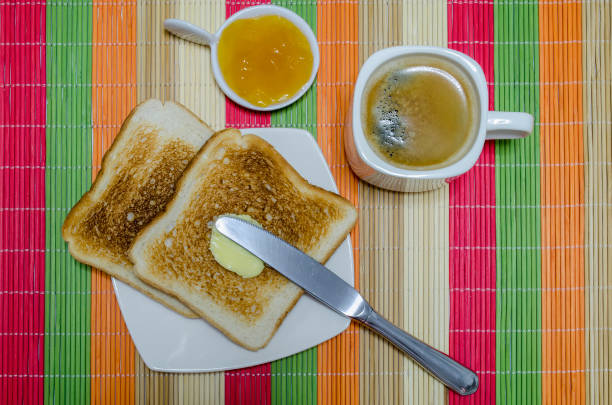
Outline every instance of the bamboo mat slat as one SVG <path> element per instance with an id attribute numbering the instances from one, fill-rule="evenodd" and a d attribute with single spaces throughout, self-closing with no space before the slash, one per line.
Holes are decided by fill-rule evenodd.
<path id="1" fill-rule="evenodd" d="M 405 279 L 403 260 L 402 232 L 405 228 L 403 210 L 403 196 L 399 193 L 382 191 L 360 181 L 359 187 L 360 249 L 360 290 L 364 296 L 376 310 L 396 324 L 406 328 L 404 316 Z M 403 381 L 406 374 L 404 362 L 398 355 L 397 350 L 385 340 L 363 328 L 360 330 L 359 361 L 359 403 L 403 403 L 405 393 Z M 359 33 L 359 65 L 362 65 L 371 54 L 385 47 L 402 44 L 402 3 L 397 1 L 386 2 L 373 1 L 359 3 Z"/>
<path id="2" fill-rule="evenodd" d="M 607 404 L 612 402 L 610 279 L 612 144 L 612 5 L 609 1 L 403 0 L 272 0 L 302 15 L 317 33 L 322 61 L 315 86 L 297 104 L 276 113 L 252 113 L 226 100 L 212 79 L 209 50 L 172 37 L 161 29 L 164 17 L 183 18 L 214 32 L 236 10 L 260 3 L 255 0 L 49 0 L 16 2 L 7 0 L 0 4 L 0 291 L 0 403 L 294 404 L 421 403 L 578 403 Z M 302 353 L 272 363 L 223 373 L 173 374 L 150 371 L 136 352 L 124 323 L 108 277 L 71 259 L 59 231 L 68 211 L 88 188 L 123 119 L 135 104 L 150 97 L 181 102 L 215 128 L 264 126 L 305 128 L 316 137 L 341 192 L 359 208 L 360 220 L 352 234 L 356 285 L 379 311 L 412 333 L 476 369 L 482 382 L 478 394 L 465 398 L 447 394 L 444 388 L 382 339 L 353 324 L 340 336 Z M 525 140 L 488 143 L 475 169 L 435 193 L 404 194 L 384 191 L 358 181 L 347 166 L 342 145 L 343 127 L 359 67 L 376 49 L 405 44 L 444 45 L 470 54 L 482 65 L 489 83 L 490 109 L 528 111 L 537 119 L 534 134 Z"/>
<path id="3" fill-rule="evenodd" d="M 584 295 L 584 191 L 583 118 L 582 113 L 581 4 L 576 3 L 565 5 L 543 3 L 539 5 L 540 81 L 552 83 L 546 86 L 540 86 L 540 92 L 541 226 L 542 268 L 542 402 L 563 403 L 576 403 L 585 396 Z"/>
<path id="4" fill-rule="evenodd" d="M 68 211 L 90 187 L 92 175 L 91 161 L 92 145 L 91 141 L 92 119 L 91 74 L 92 4 L 62 4 L 59 0 L 47 3 L 46 39 L 47 73 L 47 116 L 46 139 L 46 200 L 45 283 L 45 402 L 71 403 L 88 402 L 90 397 L 91 359 L 91 271 L 71 258 L 61 237 L 61 226 Z"/>
<path id="5" fill-rule="evenodd" d="M 530 112 L 535 119 L 534 133 L 528 138 L 517 142 L 497 141 L 495 147 L 497 250 L 497 321 L 496 365 L 497 403 L 528 403 L 537 404 L 541 402 L 542 377 L 540 373 L 542 361 L 541 350 L 541 251 L 533 248 L 540 245 L 540 164 L 539 85 L 540 81 L 538 35 L 538 4 L 525 4 L 515 8 L 512 4 L 495 5 L 495 38 L 496 44 L 495 65 L 495 108 L 501 110 L 518 110 Z"/>
<path id="6" fill-rule="evenodd" d="M 350 200 L 354 205 L 358 206 L 358 181 L 348 167 L 342 147 L 342 128 L 350 99 L 351 85 L 357 78 L 358 49 L 357 45 L 358 33 L 358 11 L 357 2 L 351 1 L 317 2 L 317 28 L 316 33 L 319 44 L 321 61 L 317 79 L 317 141 L 329 165 L 341 195 Z M 317 404 L 355 404 L 359 402 L 359 379 L 358 375 L 360 356 L 359 351 L 360 339 L 358 329 L 352 322 L 348 329 L 338 336 L 318 346 L 317 353 Z M 359 289 L 359 223 L 351 233 L 351 237 L 355 267 L 355 286 Z"/>
<path id="7" fill-rule="evenodd" d="M 404 274 L 403 320 L 405 328 L 416 336 L 447 353 L 449 348 L 449 188 L 445 187 L 439 190 L 425 193 L 400 195 L 402 210 L 404 229 L 400 237 L 400 247 L 403 239 L 403 265 L 399 268 Z M 443 1 L 405 1 L 402 6 L 403 13 L 402 45 L 417 44 L 446 47 L 448 42 L 447 25 L 447 4 Z M 446 399 L 446 390 L 437 383 L 410 359 L 403 358 L 405 373 L 403 381 L 404 403 L 443 403 Z"/>
<path id="8" fill-rule="evenodd" d="M 110 146 L 124 118 L 136 104 L 136 26 L 128 23 L 136 19 L 136 3 L 126 4 L 97 1 L 93 3 L 92 14 L 93 21 L 92 38 L 92 122 L 93 126 L 92 181 L 100 169 L 103 155 Z M 98 270 L 92 270 L 91 277 L 91 354 L 91 403 L 98 404 L 108 403 L 114 400 L 131 403 L 134 401 L 134 346 L 117 304 L 110 277 Z"/>
<path id="9" fill-rule="evenodd" d="M 495 365 L 495 335 L 490 331 L 495 329 L 496 321 L 495 305 L 496 265 L 495 249 L 496 243 L 495 188 L 495 146 L 493 142 L 486 142 L 482 153 L 473 169 L 449 184 L 450 274 L 450 354 L 477 372 L 480 382 L 479 390 L 469 401 L 479 403 L 490 403 L 494 401 L 496 389 L 494 377 Z M 494 79 L 494 12 L 491 2 L 449 2 L 448 13 L 448 43 L 451 48 L 465 53 L 474 58 L 482 67 L 488 83 Z M 488 84 L 489 105 L 482 107 L 492 110 L 494 106 L 494 86 Z M 467 401 L 451 392 L 450 403 L 454 404 Z M 480 24 L 473 24 L 477 19 Z"/>
<path id="10" fill-rule="evenodd" d="M 44 393 L 44 355 L 40 349 L 45 343 L 45 240 L 45 166 L 46 162 L 45 145 L 47 119 L 45 105 L 46 62 L 45 43 L 47 35 L 45 23 L 46 17 L 44 7 L 36 6 L 20 9 L 0 7 L 0 44 L 0 64 L 2 71 L 0 84 L 0 196 L 0 349 L 0 403 L 27 403 L 42 402 Z M 30 26 L 30 30 L 14 30 L 12 26 L 4 21 L 23 26 Z M 33 43 L 29 47 L 11 46 L 12 43 Z M 11 86 L 11 84 L 31 84 L 31 86 Z M 22 69 L 26 65 L 30 65 L 31 69 Z"/>
<path id="11" fill-rule="evenodd" d="M 417 336 L 443 350 L 448 349 L 448 188 L 428 193 L 408 194 L 384 191 L 360 182 L 361 270 L 361 290 L 378 311 Z M 361 64 L 374 52 L 385 47 L 407 44 L 446 45 L 446 2 L 411 1 L 395 2 L 374 2 L 360 3 L 359 55 Z M 360 403 L 438 403 L 444 401 L 446 390 L 431 381 L 424 371 L 409 360 L 402 358 L 398 351 L 377 335 L 362 329 L 360 352 Z"/>
<path id="12" fill-rule="evenodd" d="M 609 402 L 612 395 L 612 376 L 610 372 L 612 368 L 612 312 L 609 308 L 612 304 L 612 278 L 609 272 L 612 267 L 612 254 L 610 250 L 612 239 L 612 186 L 612 83 L 611 79 L 612 63 L 612 51 L 610 45 L 612 38 L 612 6 L 610 2 L 592 3 L 583 4 L 582 21 L 582 54 L 583 96 L 584 104 L 583 117 L 584 121 L 585 191 L 584 199 L 585 207 L 585 326 L 586 401 L 590 404 L 604 404 Z"/>

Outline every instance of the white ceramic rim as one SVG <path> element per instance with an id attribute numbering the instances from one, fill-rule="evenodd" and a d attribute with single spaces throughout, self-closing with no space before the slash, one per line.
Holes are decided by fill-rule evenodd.
<path id="1" fill-rule="evenodd" d="M 398 178 L 411 179 L 444 179 L 460 175 L 468 171 L 476 162 L 482 151 L 485 142 L 488 107 L 488 95 L 484 73 L 479 64 L 468 56 L 462 53 L 444 48 L 423 46 L 402 46 L 383 49 L 373 54 L 366 60 L 359 73 L 354 92 L 352 110 L 353 135 L 357 152 L 362 161 L 379 173 Z M 480 120 L 472 146 L 459 160 L 447 166 L 434 169 L 414 170 L 405 169 L 394 166 L 381 159 L 372 149 L 365 138 L 361 118 L 361 103 L 366 84 L 373 73 L 387 61 L 404 55 L 438 56 L 453 63 L 467 74 L 478 94 L 480 113 Z"/>
<path id="2" fill-rule="evenodd" d="M 210 45 L 211 49 L 211 61 L 214 75 L 217 83 L 223 92 L 231 99 L 238 104 L 249 109 L 259 111 L 271 111 L 283 108 L 293 103 L 303 96 L 313 83 L 318 71 L 320 60 L 318 45 L 316 37 L 314 33 L 306 21 L 298 15 L 292 11 L 283 7 L 271 5 L 259 5 L 240 10 L 227 19 L 219 29 L 213 34 L 214 40 Z M 257 17 L 265 15 L 278 15 L 287 19 L 297 26 L 306 37 L 309 43 L 313 57 L 313 62 L 312 71 L 309 79 L 293 97 L 280 103 L 270 105 L 266 107 L 259 107 L 252 104 L 241 97 L 232 90 L 227 84 L 223 77 L 218 63 L 217 46 L 221 34 L 226 27 L 233 22 L 239 19 Z"/>

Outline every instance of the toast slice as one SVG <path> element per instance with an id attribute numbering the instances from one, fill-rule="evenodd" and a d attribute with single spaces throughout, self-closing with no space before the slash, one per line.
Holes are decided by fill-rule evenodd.
<path id="1" fill-rule="evenodd" d="M 137 289 L 171 309 L 187 317 L 198 317 L 175 298 L 144 283 L 135 276 L 127 252 L 138 232 L 163 210 L 174 193 L 177 181 L 189 162 L 213 132 L 208 126 L 184 107 L 171 101 L 163 104 L 158 100 L 151 99 L 137 106 L 126 119 L 112 145 L 103 158 L 101 170 L 91 188 L 72 209 L 65 220 L 62 229 L 62 235 L 73 257 L 79 261 L 100 269 Z"/>
<path id="2" fill-rule="evenodd" d="M 353 227 L 357 217 L 356 209 L 350 202 L 335 194 L 311 185 L 298 174 L 270 144 L 255 135 L 242 135 L 238 130 L 228 129 L 215 134 L 198 153 L 180 179 L 176 193 L 163 214 L 154 219 L 136 238 L 129 253 L 138 277 L 164 291 L 175 296 L 236 343 L 250 350 L 257 350 L 265 346 L 301 295 L 303 291 L 267 265 L 259 276 L 246 279 L 222 267 L 216 262 L 209 249 L 210 222 L 221 214 L 247 214 L 261 224 L 264 228 L 292 244 L 321 262 L 325 262 L 342 242 Z"/>

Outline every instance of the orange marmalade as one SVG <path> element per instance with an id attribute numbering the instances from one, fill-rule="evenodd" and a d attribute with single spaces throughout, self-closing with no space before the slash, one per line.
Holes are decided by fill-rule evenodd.
<path id="1" fill-rule="evenodd" d="M 227 26 L 222 32 L 218 45 L 218 59 L 221 72 L 228 86 L 241 97 L 255 106 L 263 107 L 282 102 L 294 96 L 309 80 L 313 66 L 313 57 L 308 40 L 298 27 L 287 19 L 276 15 L 267 15 L 253 18 L 239 19 Z"/>

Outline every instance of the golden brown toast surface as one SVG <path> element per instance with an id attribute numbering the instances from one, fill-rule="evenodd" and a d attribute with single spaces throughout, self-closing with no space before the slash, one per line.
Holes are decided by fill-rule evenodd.
<path id="1" fill-rule="evenodd" d="M 310 185 L 265 141 L 253 135 L 242 136 L 237 130 L 227 130 L 215 134 L 200 151 L 179 183 L 179 190 L 168 207 L 167 213 L 154 220 L 138 237 L 130 254 L 140 277 L 176 295 L 198 313 L 219 327 L 219 322 L 206 311 L 208 307 L 219 307 L 246 325 L 256 325 L 269 310 L 270 302 L 290 285 L 293 290 L 280 319 L 271 328 L 275 329 L 299 297 L 300 291 L 279 273 L 266 266 L 259 276 L 247 279 L 225 269 L 216 262 L 209 248 L 211 232 L 209 227 L 214 218 L 223 214 L 248 214 L 268 230 L 321 261 L 325 261 L 346 236 L 354 224 L 356 216 L 354 207 L 342 197 Z M 239 343 L 244 344 L 229 331 L 229 336 Z M 338 233 L 339 223 L 344 227 Z"/>
<path id="2" fill-rule="evenodd" d="M 73 226 L 72 232 L 80 236 L 77 244 L 90 249 L 94 246 L 103 251 L 106 257 L 118 264 L 130 264 L 127 252 L 136 234 L 162 211 L 174 193 L 176 182 L 187 165 L 188 161 L 195 155 L 196 149 L 190 145 L 177 141 L 163 142 L 156 138 L 155 129 L 140 127 L 135 136 L 142 140 L 125 152 L 123 158 L 127 164 L 116 168 L 113 178 L 97 200 L 87 211 L 80 222 Z"/>
<path id="3" fill-rule="evenodd" d="M 340 217 L 339 207 L 321 197 L 303 195 L 283 172 L 283 166 L 268 151 L 269 146 L 264 146 L 259 138 L 248 136 L 249 148 L 228 146 L 223 159 L 212 163 L 208 172 L 197 185 L 198 198 L 191 200 L 180 220 L 166 238 L 159 238 L 151 248 L 151 258 L 158 272 L 165 273 L 167 268 L 187 269 L 194 263 L 201 265 L 201 271 L 175 273 L 177 278 L 192 286 L 199 288 L 220 304 L 243 316 L 245 320 L 252 322 L 256 320 L 267 300 L 267 290 L 272 291 L 288 282 L 283 276 L 267 267 L 257 279 L 246 279 L 220 266 L 215 260 L 209 248 L 210 236 L 209 221 L 222 214 L 248 214 L 266 229 L 304 251 L 308 252 L 324 233 L 326 226 Z M 166 240 L 176 240 L 181 242 L 167 246 Z"/>
<path id="4" fill-rule="evenodd" d="M 174 193 L 177 181 L 199 148 L 212 133 L 210 129 L 183 107 L 173 103 L 162 104 L 156 100 L 150 100 L 134 108 L 134 112 L 127 118 L 112 146 L 103 159 L 102 169 L 91 188 L 70 212 L 63 225 L 62 232 L 64 238 L 69 244 L 70 251 L 78 260 L 97 267 L 137 288 L 166 305 L 187 316 L 196 316 L 174 298 L 143 284 L 134 274 L 127 253 L 137 233 L 162 211 Z M 179 126 L 172 120 L 184 120 Z"/>

